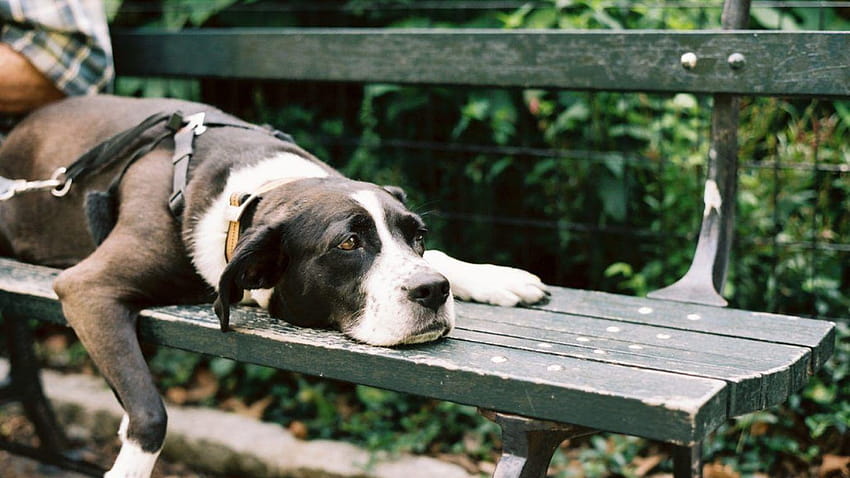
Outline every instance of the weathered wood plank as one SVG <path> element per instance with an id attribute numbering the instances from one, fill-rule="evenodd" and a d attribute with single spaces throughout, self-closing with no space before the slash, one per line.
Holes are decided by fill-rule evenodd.
<path id="1" fill-rule="evenodd" d="M 206 306 L 196 308 L 178 307 L 153 310 L 144 314 L 146 318 L 158 319 L 141 325 L 142 337 L 157 343 L 210 353 L 243 361 L 410 393 L 529 416 L 676 442 L 692 442 L 721 422 L 726 414 L 726 385 L 721 381 L 603 364 L 485 344 L 448 339 L 432 344 L 389 349 L 358 344 L 335 332 L 297 328 L 271 319 L 252 308 L 240 308 L 235 318 L 238 328 L 237 333 L 222 335 L 216 328 L 217 322 Z"/>
<path id="2" fill-rule="evenodd" d="M 850 32 L 680 31 L 595 31 L 388 29 L 204 29 L 176 32 L 154 31 L 113 31 L 117 73 L 130 76 L 171 76 L 439 84 L 455 84 L 510 87 L 552 87 L 581 90 L 729 93 L 751 95 L 785 95 L 850 96 Z M 694 52 L 698 61 L 693 69 L 684 69 L 680 59 L 685 52 Z M 736 70 L 726 61 L 732 53 L 743 53 L 746 62 Z"/>
<path id="3" fill-rule="evenodd" d="M 724 380 L 730 383 L 729 408 L 731 415 L 739 415 L 784 402 L 793 391 L 808 379 L 809 349 L 801 347 L 793 347 L 740 339 L 688 332 L 638 324 L 625 324 L 612 321 L 518 309 L 502 309 L 470 304 L 458 307 L 460 318 L 453 337 L 578 358 Z"/>
<path id="4" fill-rule="evenodd" d="M 818 369 L 833 353 L 835 338 L 834 324 L 830 321 L 807 319 L 794 316 L 745 311 L 734 309 L 635 297 L 585 290 L 556 288 L 556 292 L 549 303 L 540 307 L 541 310 L 609 319 L 621 322 L 656 325 L 673 329 L 749 339 L 786 345 L 808 347 L 812 354 L 812 368 Z"/>
<path id="5" fill-rule="evenodd" d="M 335 332 L 297 328 L 275 320 L 255 308 L 241 307 L 234 311 L 235 333 L 222 334 L 208 304 L 196 306 L 165 307 L 142 311 L 139 328 L 142 339 L 155 343 L 280 368 L 469 404 L 491 409 L 683 444 L 699 441 L 727 418 L 727 386 L 723 381 L 591 361 L 466 340 L 448 339 L 432 344 L 391 349 L 358 344 Z M 49 285 L 57 271 L 0 259 L 0 309 L 3 313 L 61 322 L 61 312 Z"/>

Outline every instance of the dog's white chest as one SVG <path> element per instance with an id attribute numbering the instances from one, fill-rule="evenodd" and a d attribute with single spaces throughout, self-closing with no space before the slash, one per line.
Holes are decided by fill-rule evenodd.
<path id="1" fill-rule="evenodd" d="M 249 193 L 270 180 L 324 177 L 328 176 L 328 172 L 316 163 L 300 156 L 290 153 L 281 153 L 275 156 L 251 166 L 232 171 L 222 192 L 212 203 L 197 223 L 192 235 L 191 258 L 196 269 L 206 282 L 217 290 L 219 279 L 227 264 L 224 253 L 228 226 L 228 198 L 235 193 Z"/>

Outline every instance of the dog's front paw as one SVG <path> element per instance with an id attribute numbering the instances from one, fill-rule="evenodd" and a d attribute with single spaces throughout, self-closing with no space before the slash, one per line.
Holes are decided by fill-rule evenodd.
<path id="1" fill-rule="evenodd" d="M 456 297 L 461 299 L 502 306 L 531 305 L 542 301 L 547 298 L 549 293 L 544 283 L 535 275 L 523 270 L 508 267 L 485 264 L 470 264 L 469 276 L 452 283 L 452 290 Z"/>
<path id="2" fill-rule="evenodd" d="M 454 296 L 462 300 L 472 301 L 502 306 L 530 305 L 538 303 L 548 298 L 549 294 L 547 286 L 535 275 L 523 270 L 514 268 L 487 264 L 473 264 L 454 259 L 439 251 L 427 251 L 425 257 L 428 262 L 449 279 Z"/>

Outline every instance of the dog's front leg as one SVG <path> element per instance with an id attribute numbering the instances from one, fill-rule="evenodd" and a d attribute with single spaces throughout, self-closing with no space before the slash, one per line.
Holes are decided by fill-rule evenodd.
<path id="1" fill-rule="evenodd" d="M 529 305 L 540 302 L 547 298 L 549 294 L 548 289 L 538 277 L 526 271 L 519 269 L 489 264 L 475 264 L 461 261 L 451 257 L 441 251 L 430 250 L 425 252 L 424 257 L 428 263 L 447 278 L 451 285 L 452 294 L 459 299 L 503 306 L 515 306 L 519 304 Z"/>

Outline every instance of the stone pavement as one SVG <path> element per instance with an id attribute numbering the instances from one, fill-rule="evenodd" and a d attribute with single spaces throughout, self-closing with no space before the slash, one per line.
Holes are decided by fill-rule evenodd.
<path id="1" fill-rule="evenodd" d="M 261 422 L 252 418 L 207 408 L 173 406 L 168 406 L 169 422 L 168 435 L 162 456 L 168 460 L 189 464 L 192 468 L 230 476 L 249 477 L 315 477 L 434 478 L 471 478 L 461 467 L 428 457 L 405 455 L 396 456 L 376 455 L 349 443 L 326 440 L 299 440 L 280 425 Z M 114 436 L 123 412 L 102 379 L 85 375 L 64 375 L 48 370 L 42 374 L 46 392 L 53 402 L 61 421 L 67 424 L 69 434 L 87 434 L 101 438 Z M 12 466 L 33 472 L 19 476 L 33 477 L 72 476 L 66 473 L 56 475 L 46 474 L 38 475 L 38 469 L 26 468 L 31 465 L 15 459 Z M 8 362 L 0 360 L 0 376 L 5 376 Z M 6 462 L 0 459 L 0 466 Z"/>
<path id="2" fill-rule="evenodd" d="M 65 471 L 51 466 L 43 465 L 26 458 L 10 454 L 4 451 L 0 451 L 0 475 L 4 478 L 89 478 L 84 475 Z"/>

